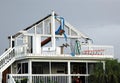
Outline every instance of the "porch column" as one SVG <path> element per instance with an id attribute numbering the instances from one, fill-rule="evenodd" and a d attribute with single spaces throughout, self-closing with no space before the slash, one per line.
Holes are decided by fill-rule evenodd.
<path id="1" fill-rule="evenodd" d="M 88 75 L 88 62 L 86 62 L 86 75 Z M 85 76 L 85 83 L 88 83 L 88 76 Z"/>
<path id="2" fill-rule="evenodd" d="M 68 79 L 69 82 L 67 83 L 71 83 L 71 72 L 70 61 L 68 61 L 68 73 L 69 79 L 68 77 L 69 81 Z"/>
<path id="3" fill-rule="evenodd" d="M 105 61 L 103 61 L 103 69 L 105 73 Z"/>
<path id="4" fill-rule="evenodd" d="M 49 72 L 51 75 L 51 62 L 49 62 Z"/>
<path id="5" fill-rule="evenodd" d="M 32 61 L 30 59 L 28 62 L 28 70 L 29 78 L 28 76 L 29 80 L 29 83 L 32 83 Z"/>

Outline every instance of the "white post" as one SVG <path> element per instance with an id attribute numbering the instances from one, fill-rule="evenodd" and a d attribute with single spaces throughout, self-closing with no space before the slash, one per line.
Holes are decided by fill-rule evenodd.
<path id="1" fill-rule="evenodd" d="M 43 35 L 45 34 L 45 26 L 44 23 L 45 25 L 44 21 L 42 23 Z"/>
<path id="2" fill-rule="evenodd" d="M 40 44 L 39 47 L 39 54 L 43 54 L 42 53 L 41 43 L 38 44 Z M 42 41 L 41 38 L 41 36 L 39 36 L 39 40 Z"/>
<path id="3" fill-rule="evenodd" d="M 88 74 L 88 62 L 86 62 L 86 74 L 87 76 Z M 85 79 L 85 83 L 88 83 L 88 77 L 86 76 Z"/>
<path id="4" fill-rule="evenodd" d="M 68 61 L 68 71 L 69 79 L 68 77 L 69 81 L 68 83 L 71 83 L 71 72 L 70 61 Z"/>
<path id="5" fill-rule="evenodd" d="M 13 42 L 12 36 L 10 36 L 10 46 L 12 49 L 12 40 Z"/>
<path id="6" fill-rule="evenodd" d="M 49 72 L 51 76 L 51 62 L 49 62 Z"/>
<path id="7" fill-rule="evenodd" d="M 51 20 L 51 24 L 52 28 L 51 26 L 52 31 L 51 29 L 52 34 L 51 32 L 52 38 L 52 46 L 55 51 L 55 48 L 56 45 L 55 40 L 56 42 L 55 38 L 55 19 L 54 12 L 53 10 Z"/>
<path id="8" fill-rule="evenodd" d="M 40 36 L 36 34 L 33 36 L 33 53 L 36 54 L 41 54 L 41 46 L 40 48 L 41 45 L 40 40 Z"/>
<path id="9" fill-rule="evenodd" d="M 29 82 L 27 83 L 32 83 L 32 61 L 30 59 L 28 63 L 28 68 L 29 78 Z"/>
<path id="10" fill-rule="evenodd" d="M 2 72 L 0 72 L 0 83 L 2 83 Z"/>
<path id="11" fill-rule="evenodd" d="M 103 61 L 103 69 L 105 73 L 105 61 Z"/>
<path id="12" fill-rule="evenodd" d="M 37 28 L 35 24 L 34 29 L 35 32 L 33 33 L 37 34 Z"/>

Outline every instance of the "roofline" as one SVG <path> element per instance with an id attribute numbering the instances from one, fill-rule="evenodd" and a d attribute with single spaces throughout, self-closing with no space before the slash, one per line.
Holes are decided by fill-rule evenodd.
<path id="1" fill-rule="evenodd" d="M 51 14 L 48 15 L 40 20 L 36 22 L 28 27 L 22 30 L 25 31 L 26 31 L 30 29 L 34 26 L 38 24 L 44 20 L 50 17 L 51 16 L 53 15 Z M 13 38 L 15 38 L 21 34 L 23 34 L 19 32 L 13 35 L 12 34 L 12 39 Z M 9 36 L 8 37 L 9 40 L 11 37 L 11 36 Z M 55 15 L 56 16 L 57 16 L 56 12 Z"/>
<path id="2" fill-rule="evenodd" d="M 50 17 L 51 15 L 50 13 L 49 15 L 40 20 L 28 27 L 22 30 L 24 30 L 24 31 L 28 30 L 34 26 L 38 24 L 44 20 Z"/>

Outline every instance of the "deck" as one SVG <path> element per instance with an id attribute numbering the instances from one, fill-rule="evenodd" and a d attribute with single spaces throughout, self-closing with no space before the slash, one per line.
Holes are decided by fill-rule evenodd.
<path id="1" fill-rule="evenodd" d="M 39 54 L 30 53 L 25 45 L 23 46 L 18 46 L 18 48 L 15 48 L 15 51 L 16 59 L 20 60 L 18 59 L 32 58 L 30 59 L 34 58 L 38 59 L 36 58 L 43 59 L 48 59 L 53 60 L 51 59 L 62 60 L 73 60 L 71 59 L 76 60 L 81 60 L 79 59 L 84 60 L 88 60 L 86 59 L 90 60 L 95 59 L 93 60 L 109 59 L 113 59 L 114 57 L 114 50 L 113 46 L 109 46 L 95 45 L 83 46 L 81 49 L 80 54 L 77 54 L 73 55 L 70 53 L 62 54 L 57 51 L 58 50 L 52 51 L 43 51 L 41 52 L 43 53 Z"/>

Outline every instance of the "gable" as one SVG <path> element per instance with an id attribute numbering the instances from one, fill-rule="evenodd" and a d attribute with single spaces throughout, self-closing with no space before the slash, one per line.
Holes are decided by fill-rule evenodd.
<path id="1" fill-rule="evenodd" d="M 49 15 L 45 17 L 33 24 L 26 28 L 21 31 L 20 31 L 11 37 L 14 38 L 15 38 L 21 35 L 22 33 L 22 32 L 26 31 L 28 33 L 33 33 L 34 34 L 35 33 L 43 35 L 51 35 L 52 31 L 51 33 L 51 18 L 52 14 L 49 14 Z M 60 27 L 64 27 L 65 34 L 69 37 L 72 37 L 75 38 L 73 37 L 77 38 L 75 37 L 79 38 L 83 38 L 87 39 L 88 37 L 77 30 L 62 17 L 59 16 L 55 13 L 54 17 L 55 15 L 55 34 L 57 31 L 57 29 L 58 31 Z M 64 23 L 63 25 L 62 21 L 63 19 Z M 7 38 L 10 39 L 10 36 Z M 58 35 L 58 34 L 55 35 L 59 36 Z"/>

